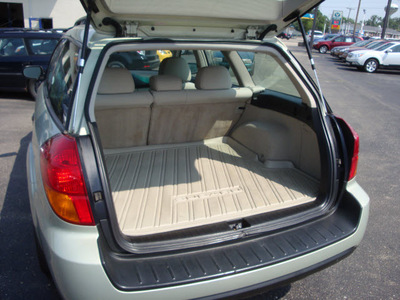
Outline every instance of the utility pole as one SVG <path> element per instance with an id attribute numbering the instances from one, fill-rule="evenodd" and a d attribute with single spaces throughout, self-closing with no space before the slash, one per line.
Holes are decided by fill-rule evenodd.
<path id="1" fill-rule="evenodd" d="M 388 5 L 387 3 L 385 18 L 384 17 L 384 22 L 381 35 L 381 39 L 384 39 L 386 34 L 386 30 L 389 22 L 390 14 L 391 4 L 392 0 L 388 0 Z"/>
<path id="2" fill-rule="evenodd" d="M 357 24 L 359 13 L 360 8 L 361 4 L 361 0 L 359 0 L 358 8 L 357 11 L 356 15 L 355 22 L 353 30 L 353 38 L 354 38 L 356 31 Z"/>
<path id="3" fill-rule="evenodd" d="M 349 21 L 349 19 L 351 11 L 352 10 L 355 8 L 346 7 L 348 8 L 345 8 L 349 10 L 347 21 L 346 24 L 346 29 L 345 33 L 346 35 L 349 31 L 350 26 Z"/>

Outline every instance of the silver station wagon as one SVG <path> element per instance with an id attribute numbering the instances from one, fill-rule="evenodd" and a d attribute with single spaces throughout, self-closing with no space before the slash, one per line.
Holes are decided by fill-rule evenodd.
<path id="1" fill-rule="evenodd" d="M 39 247 L 60 293 L 65 299 L 147 299 L 228 298 L 270 289 L 330 265 L 349 255 L 361 241 L 367 225 L 369 198 L 355 180 L 359 145 L 358 136 L 346 122 L 333 114 L 319 88 L 275 35 L 318 4 L 318 0 L 213 1 L 109 0 L 81 0 L 87 14 L 86 22 L 68 31 L 58 43 L 46 74 L 33 65 L 24 70 L 25 76 L 44 80 L 38 90 L 34 115 L 32 141 L 27 152 L 27 166 L 30 204 Z"/>

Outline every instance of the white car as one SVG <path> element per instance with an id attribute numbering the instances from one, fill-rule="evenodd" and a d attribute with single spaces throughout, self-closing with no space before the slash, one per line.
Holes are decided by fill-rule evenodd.
<path id="1" fill-rule="evenodd" d="M 377 68 L 400 69 L 400 42 L 389 42 L 382 45 L 376 49 L 372 50 L 367 49 L 351 52 L 347 55 L 346 61 L 352 65 L 356 66 L 359 70 L 363 70 L 370 73 L 376 72 Z"/>
<path id="2" fill-rule="evenodd" d="M 320 31 L 316 30 L 314 30 L 314 41 L 318 39 L 322 39 L 324 38 L 324 34 Z M 312 30 L 309 30 L 307 33 L 307 38 L 309 42 L 311 40 Z"/>
<path id="3" fill-rule="evenodd" d="M 285 46 L 274 36 L 321 1 L 317 0 L 184 1 L 144 0 L 81 0 L 91 20 L 68 31 L 56 47 L 46 74 L 41 74 L 40 67 L 28 66 L 24 73 L 32 78 L 45 77 L 39 88 L 33 122 L 32 141 L 27 152 L 27 171 L 30 205 L 38 242 L 61 296 L 66 299 L 206 299 L 232 298 L 256 290 L 267 289 L 329 266 L 350 254 L 361 242 L 366 229 L 369 212 L 369 197 L 356 181 L 359 141 L 357 133 L 342 119 L 335 116 L 316 85 Z M 173 54 L 158 65 L 151 64 L 148 55 L 161 49 Z"/>

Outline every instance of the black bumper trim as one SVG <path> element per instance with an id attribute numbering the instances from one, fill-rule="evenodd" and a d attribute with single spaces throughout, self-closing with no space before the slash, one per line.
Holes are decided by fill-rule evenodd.
<path id="1" fill-rule="evenodd" d="M 362 210 L 350 194 L 345 194 L 339 206 L 333 213 L 320 219 L 268 235 L 260 235 L 252 237 L 245 237 L 230 243 L 211 245 L 209 247 L 169 253 L 142 255 L 127 253 L 117 253 L 107 242 L 101 231 L 98 243 L 103 266 L 110 280 L 118 290 L 131 291 L 144 290 L 186 284 L 223 277 L 268 266 L 313 252 L 343 239 L 355 232 Z"/>
<path id="2" fill-rule="evenodd" d="M 254 285 L 239 289 L 238 289 L 223 293 L 209 296 L 205 297 L 197 298 L 197 300 L 226 299 L 242 299 L 258 295 L 265 292 L 284 286 L 293 282 L 299 280 L 324 269 L 330 266 L 335 264 L 344 259 L 353 253 L 356 248 L 353 247 L 328 259 L 306 268 L 286 275 L 281 277 Z"/>

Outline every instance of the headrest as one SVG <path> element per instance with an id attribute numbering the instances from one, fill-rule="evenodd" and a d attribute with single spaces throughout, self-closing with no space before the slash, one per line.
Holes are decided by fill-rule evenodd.
<path id="1" fill-rule="evenodd" d="M 188 64 L 184 58 L 178 57 L 168 57 L 170 58 L 165 58 L 161 63 L 159 69 L 159 75 L 174 75 L 180 77 L 183 82 L 190 81 L 191 79 L 191 72 Z"/>
<path id="2" fill-rule="evenodd" d="M 134 80 L 131 74 L 128 69 L 122 68 L 105 68 L 98 90 L 98 94 L 121 94 L 132 93 L 135 88 Z"/>
<path id="3" fill-rule="evenodd" d="M 155 75 L 157 76 L 152 76 L 150 79 L 150 89 L 156 91 L 177 91 L 182 90 L 183 87 L 181 78 L 178 77 L 173 75 Z"/>
<path id="4" fill-rule="evenodd" d="M 219 90 L 230 89 L 232 86 L 232 81 L 228 69 L 222 66 L 210 66 L 208 67 L 204 67 L 199 69 L 196 77 L 195 85 L 197 89 L 204 90 L 212 90 L 210 89 Z"/>

